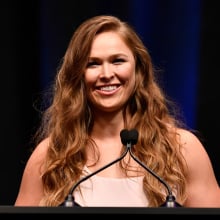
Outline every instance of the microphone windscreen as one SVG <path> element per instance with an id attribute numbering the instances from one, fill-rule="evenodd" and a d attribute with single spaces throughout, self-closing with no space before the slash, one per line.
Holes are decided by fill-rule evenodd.
<path id="1" fill-rule="evenodd" d="M 127 129 L 123 129 L 122 131 L 121 129 L 120 135 L 122 144 L 124 145 L 128 145 L 127 144 L 129 140 L 129 131 Z"/>
<path id="2" fill-rule="evenodd" d="M 130 130 L 129 134 L 130 138 L 129 136 L 132 145 L 135 145 L 137 143 L 138 137 L 138 131 L 135 129 L 131 129 L 133 130 Z"/>
<path id="3" fill-rule="evenodd" d="M 129 131 L 127 129 L 123 129 L 120 133 L 121 141 L 123 145 L 128 145 L 126 144 L 131 143 L 133 145 L 137 143 L 138 137 L 138 131 L 135 129 L 133 129 Z"/>

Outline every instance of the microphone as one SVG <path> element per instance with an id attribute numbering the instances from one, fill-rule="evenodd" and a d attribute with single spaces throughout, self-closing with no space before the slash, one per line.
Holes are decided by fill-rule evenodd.
<path id="1" fill-rule="evenodd" d="M 175 201 L 175 196 L 174 196 L 170 187 L 164 180 L 149 168 L 145 165 L 138 159 L 135 157 L 131 150 L 131 147 L 135 144 L 137 143 L 138 137 L 138 131 L 135 129 L 133 129 L 129 131 L 126 129 L 125 129 L 120 132 L 120 135 L 122 144 L 126 146 L 132 158 L 140 165 L 144 168 L 150 173 L 164 185 L 168 192 L 168 194 L 166 198 L 166 201 L 159 207 L 182 207 L 180 204 Z"/>
<path id="2" fill-rule="evenodd" d="M 76 206 L 80 206 L 77 202 L 76 204 L 73 194 L 74 191 L 79 185 L 80 184 L 88 179 L 94 175 L 109 167 L 119 161 L 125 157 L 128 151 L 128 148 L 126 148 L 121 157 L 118 158 L 104 166 L 97 170 L 82 178 L 77 182 L 76 182 L 70 190 L 66 198 L 65 197 L 65 201 L 61 204 L 58 206 L 72 207 Z"/>

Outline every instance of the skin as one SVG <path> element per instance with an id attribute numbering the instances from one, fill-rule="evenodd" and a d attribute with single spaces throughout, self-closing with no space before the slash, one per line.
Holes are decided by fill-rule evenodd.
<path id="1" fill-rule="evenodd" d="M 112 161 L 118 157 L 122 146 L 119 134 L 124 127 L 122 112 L 124 104 L 131 95 L 133 91 L 135 83 L 135 62 L 134 57 L 131 51 L 119 36 L 119 35 L 113 32 L 105 32 L 96 36 L 91 48 L 88 64 L 85 71 L 85 79 L 88 97 L 94 109 L 95 115 L 94 125 L 91 136 L 95 141 L 99 149 L 101 157 L 99 161 L 94 165 L 90 166 L 94 161 L 94 156 L 88 145 L 86 150 L 88 157 L 87 165 L 92 172 Z M 188 175 L 188 179 L 189 195 L 186 202 L 183 206 L 188 207 L 220 207 L 220 190 L 214 174 L 210 160 L 203 146 L 194 134 L 188 131 L 180 129 L 178 132 L 184 145 L 183 153 L 189 168 Z M 44 160 L 47 151 L 48 143 L 48 139 L 46 139 L 38 145 L 28 161 L 24 172 L 18 196 L 14 206 L 38 206 L 40 200 L 43 195 L 43 187 L 40 176 L 43 168 Z M 119 171 L 117 163 L 96 175 L 111 177 L 121 178 L 125 175 Z M 132 160 L 131 163 L 134 168 L 133 172 L 140 171 L 139 175 L 141 175 L 141 168 Z"/>

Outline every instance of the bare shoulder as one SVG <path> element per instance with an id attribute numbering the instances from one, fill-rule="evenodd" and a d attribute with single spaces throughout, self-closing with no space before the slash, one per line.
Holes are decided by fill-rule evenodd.
<path id="1" fill-rule="evenodd" d="M 37 167 L 42 167 L 44 163 L 48 148 L 49 144 L 49 139 L 47 139 L 49 138 L 45 139 L 37 145 L 33 152 L 32 153 L 27 163 L 26 169 L 30 169 L 34 168 L 33 169 Z"/>
<path id="2" fill-rule="evenodd" d="M 183 155 L 185 159 L 187 166 L 187 183 L 188 197 L 184 205 L 191 207 L 220 207 L 220 190 L 211 161 L 205 147 L 197 136 L 192 132 L 187 130 L 179 129 L 178 131 L 183 148 Z"/>
<path id="3" fill-rule="evenodd" d="M 49 138 L 47 138 L 45 139 L 38 144 L 32 154 L 31 157 L 37 159 L 37 158 L 41 159 L 45 157 L 48 149 L 49 143 Z"/>
<path id="4" fill-rule="evenodd" d="M 183 147 L 182 150 L 183 156 L 184 156 L 187 163 L 189 169 L 193 171 L 199 171 L 195 169 L 197 168 L 199 169 L 211 169 L 211 162 L 208 154 L 205 148 L 205 147 L 197 136 L 192 132 L 188 130 L 180 129 L 179 128 L 178 132 L 180 136 L 180 141 Z"/>
<path id="5" fill-rule="evenodd" d="M 37 206 L 39 203 L 44 194 L 43 190 L 43 186 L 41 177 L 44 170 L 45 159 L 46 157 L 49 144 L 49 139 L 45 139 L 38 145 L 36 147 L 29 158 L 23 173 L 22 179 L 19 191 L 15 204 L 15 206 Z"/>
<path id="6" fill-rule="evenodd" d="M 180 135 L 181 141 L 181 142 L 186 144 L 189 143 L 195 143 L 193 142 L 197 143 L 199 142 L 201 144 L 197 136 L 192 132 L 188 130 L 184 129 L 177 129 L 177 133 Z"/>
<path id="7" fill-rule="evenodd" d="M 187 154 L 187 153 L 191 153 L 195 152 L 196 153 L 203 152 L 204 154 L 205 149 L 199 138 L 192 132 L 188 130 L 184 129 L 178 129 L 177 132 L 180 136 L 180 141 L 183 146 L 183 152 Z"/>
<path id="8" fill-rule="evenodd" d="M 213 172 L 211 161 L 205 147 L 200 140 L 195 134 L 190 131 L 182 129 L 179 129 L 178 132 L 180 136 L 180 140 L 183 146 L 182 153 L 183 151 L 183 157 L 184 155 L 188 167 L 191 174 L 197 176 L 199 172 L 200 173 L 205 173 L 209 174 Z"/>

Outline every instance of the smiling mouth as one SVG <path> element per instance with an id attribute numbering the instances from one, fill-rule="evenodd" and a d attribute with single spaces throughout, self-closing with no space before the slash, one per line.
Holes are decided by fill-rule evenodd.
<path id="1" fill-rule="evenodd" d="M 111 85 L 107 86 L 104 86 L 96 88 L 99 90 L 108 92 L 116 90 L 119 86 L 120 85 L 116 86 L 118 85 Z"/>

